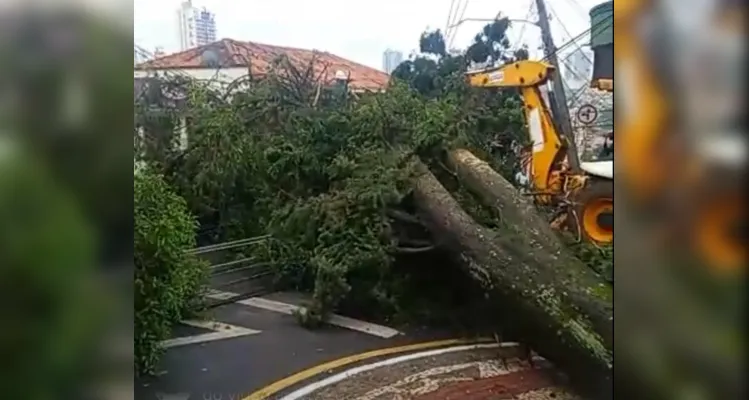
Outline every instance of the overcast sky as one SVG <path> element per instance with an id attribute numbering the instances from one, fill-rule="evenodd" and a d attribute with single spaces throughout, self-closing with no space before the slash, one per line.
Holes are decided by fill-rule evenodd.
<path id="1" fill-rule="evenodd" d="M 419 35 L 427 28 L 445 29 L 452 0 L 193 0 L 194 5 L 207 8 L 216 15 L 217 37 L 327 51 L 374 68 L 382 68 L 382 52 L 389 48 L 402 51 L 406 57 L 417 48 Z M 160 45 L 167 53 L 178 51 L 177 10 L 182 0 L 134 0 L 134 42 L 150 51 Z M 552 29 L 557 46 L 589 28 L 588 10 L 604 0 L 547 0 L 547 8 L 552 17 Z M 492 18 L 500 11 L 511 18 L 526 19 L 533 0 L 468 0 L 463 18 Z M 515 23 L 509 36 L 514 43 L 524 42 L 535 48 L 540 45 L 539 29 L 531 25 Z M 482 26 L 483 22 L 465 22 L 457 28 L 452 47 L 464 48 Z M 539 57 L 541 53 L 537 51 L 532 57 Z M 455 0 L 456 5 L 467 0 Z"/>

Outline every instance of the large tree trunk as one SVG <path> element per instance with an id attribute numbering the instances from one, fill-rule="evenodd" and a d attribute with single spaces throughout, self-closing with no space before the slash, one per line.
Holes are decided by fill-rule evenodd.
<path id="1" fill-rule="evenodd" d="M 583 273 L 578 273 L 576 264 L 568 265 L 557 263 L 544 264 L 550 257 L 536 257 L 533 249 L 522 241 L 502 237 L 495 232 L 479 225 L 468 215 L 428 169 L 421 163 L 414 185 L 414 198 L 419 211 L 442 242 L 458 255 L 458 262 L 480 281 L 492 300 L 502 303 L 504 308 L 513 310 L 511 317 L 513 326 L 529 345 L 564 371 L 582 388 L 586 389 L 597 398 L 610 398 L 613 356 L 611 348 L 591 324 L 591 318 L 578 307 L 584 300 L 575 298 L 577 294 L 587 291 L 585 299 L 592 304 L 602 304 L 591 308 L 603 308 L 611 303 L 607 293 Z"/>
<path id="2" fill-rule="evenodd" d="M 502 225 L 501 236 L 516 236 L 516 242 L 530 247 L 529 257 L 533 259 L 541 272 L 554 284 L 554 290 L 566 292 L 571 303 L 587 317 L 594 330 L 601 338 L 607 349 L 613 349 L 613 315 L 612 294 L 609 287 L 591 270 L 569 251 L 551 227 L 548 220 L 539 215 L 529 198 L 522 196 L 518 190 L 485 162 L 466 150 L 460 149 L 449 152 L 448 163 L 456 172 L 461 182 L 473 193 L 484 206 L 493 208 L 500 217 Z M 504 246 L 514 245 L 505 241 Z"/>
<path id="3" fill-rule="evenodd" d="M 449 166 L 454 169 L 463 184 L 486 206 L 495 209 L 506 223 L 508 228 L 512 228 L 518 224 L 524 228 L 517 231 L 535 244 L 543 243 L 546 249 L 551 249 L 555 253 L 562 253 L 564 248 L 557 235 L 551 228 L 548 221 L 539 215 L 529 200 L 520 194 L 514 186 L 493 169 L 489 164 L 475 156 L 470 151 L 463 149 L 456 149 L 448 153 L 447 161 Z"/>

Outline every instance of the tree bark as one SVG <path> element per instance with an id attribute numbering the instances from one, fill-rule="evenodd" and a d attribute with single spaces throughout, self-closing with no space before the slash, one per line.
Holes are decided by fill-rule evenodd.
<path id="1" fill-rule="evenodd" d="M 564 247 L 556 233 L 551 228 L 548 221 L 539 215 L 530 201 L 519 193 L 515 187 L 498 173 L 492 169 L 490 165 L 477 157 L 467 150 L 457 149 L 448 153 L 448 166 L 452 168 L 463 184 L 487 207 L 494 208 L 511 229 L 515 226 L 524 227 L 518 233 L 523 235 L 534 244 L 543 244 L 554 253 L 563 253 Z"/>
<path id="2" fill-rule="evenodd" d="M 594 330 L 601 338 L 607 349 L 613 349 L 613 294 L 604 281 L 572 254 L 551 227 L 548 220 L 539 215 L 529 198 L 522 196 L 518 190 L 485 162 L 466 150 L 458 149 L 450 152 L 448 156 L 448 164 L 456 173 L 461 182 L 473 193 L 484 206 L 494 209 L 500 218 L 502 236 L 513 236 L 518 239 L 514 242 L 530 247 L 529 257 L 534 260 L 539 272 L 544 274 L 553 283 L 555 290 L 566 292 L 572 304 L 587 317 Z M 515 245 L 505 240 L 505 245 Z"/>
<path id="3" fill-rule="evenodd" d="M 613 353 L 612 349 L 592 325 L 589 318 L 578 306 L 582 299 L 574 299 L 571 293 L 588 292 L 586 299 L 591 303 L 610 304 L 610 298 L 600 294 L 601 288 L 595 284 L 587 286 L 576 279 L 579 274 L 566 272 L 577 269 L 578 265 L 545 264 L 531 254 L 531 248 L 521 240 L 507 240 L 496 233 L 477 224 L 462 208 L 425 165 L 420 163 L 414 185 L 414 199 L 420 213 L 439 240 L 457 255 L 458 263 L 480 282 L 492 300 L 501 303 L 505 309 L 512 309 L 512 325 L 525 342 L 569 375 L 578 386 L 597 398 L 611 398 Z"/>

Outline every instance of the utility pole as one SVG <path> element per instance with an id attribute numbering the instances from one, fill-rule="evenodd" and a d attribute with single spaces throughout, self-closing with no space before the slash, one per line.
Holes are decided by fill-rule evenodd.
<path id="1" fill-rule="evenodd" d="M 559 121 L 559 127 L 566 138 L 573 151 L 570 152 L 568 161 L 573 169 L 579 169 L 579 158 L 575 144 L 573 131 L 563 82 L 556 48 L 554 44 L 549 23 L 549 18 L 544 0 L 535 0 L 538 16 L 538 25 L 541 30 L 541 36 L 544 49 L 545 57 L 555 69 L 555 72 L 552 80 L 553 84 L 553 100 L 552 108 L 556 120 Z"/>

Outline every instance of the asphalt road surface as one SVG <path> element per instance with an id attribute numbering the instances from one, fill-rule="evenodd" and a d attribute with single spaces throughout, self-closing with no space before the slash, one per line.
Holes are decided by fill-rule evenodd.
<path id="1" fill-rule="evenodd" d="M 213 330 L 186 326 L 175 329 L 174 337 L 187 337 L 219 331 L 229 332 L 238 331 L 237 336 L 181 345 L 167 349 L 162 361 L 160 370 L 156 376 L 135 379 L 135 398 L 139 400 L 150 400 L 241 399 L 253 392 L 278 380 L 297 372 L 334 359 L 375 349 L 422 341 L 448 338 L 449 334 L 422 331 L 402 334 L 389 338 L 385 338 L 349 329 L 333 326 L 310 330 L 301 327 L 293 316 L 248 305 L 234 303 L 211 310 L 211 320 L 223 323 L 222 327 Z"/>

